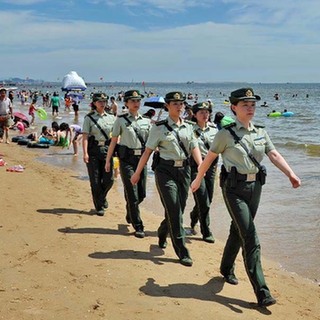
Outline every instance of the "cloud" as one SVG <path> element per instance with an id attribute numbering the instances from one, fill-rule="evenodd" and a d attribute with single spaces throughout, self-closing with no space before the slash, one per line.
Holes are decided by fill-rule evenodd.
<path id="1" fill-rule="evenodd" d="M 254 7 L 258 2 L 245 0 L 232 2 L 242 7 L 244 13 L 234 17 L 246 17 L 218 23 L 212 21 L 176 26 L 165 25 L 152 30 L 147 28 L 143 29 L 120 24 L 79 20 L 53 18 L 49 19 L 32 11 L 0 11 L 0 28 L 3 32 L 0 53 L 2 60 L 7 62 L 2 66 L 1 76 L 16 76 L 56 80 L 71 70 L 75 70 L 88 81 L 96 81 L 102 76 L 108 81 L 122 81 L 136 79 L 147 81 L 238 81 L 267 82 L 318 82 L 318 54 L 320 47 L 318 38 L 307 23 L 299 27 L 299 21 L 295 21 L 290 18 L 285 18 L 285 14 L 273 0 L 264 7 L 266 12 L 270 13 L 270 22 L 268 25 L 265 15 L 263 23 L 256 22 L 257 17 L 262 18 L 262 9 Z M 166 3 L 166 1 L 153 1 L 159 3 Z M 295 9 L 290 5 L 287 10 Z M 306 15 L 307 8 L 302 15 Z"/>

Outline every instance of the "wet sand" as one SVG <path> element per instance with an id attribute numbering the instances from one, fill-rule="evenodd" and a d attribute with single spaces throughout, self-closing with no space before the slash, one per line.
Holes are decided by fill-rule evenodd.
<path id="1" fill-rule="evenodd" d="M 73 171 L 55 167 L 36 161 L 37 154 L 12 143 L 10 145 L 0 144 L 0 153 L 8 165 L 0 168 L 2 206 L 0 228 L 0 319 L 71 319 L 178 319 L 189 318 L 206 319 L 210 317 L 217 319 L 320 319 L 320 287 L 316 284 L 280 269 L 276 263 L 262 259 L 268 285 L 279 303 L 266 309 L 258 308 L 240 256 L 237 262 L 237 275 L 240 282 L 238 286 L 225 285 L 219 273 L 219 265 L 224 243 L 207 244 L 196 237 L 188 238 L 188 247 L 195 264 L 190 268 L 179 265 L 170 241 L 166 250 L 157 248 L 156 230 L 162 218 L 147 211 L 142 211 L 146 228 L 147 238 L 138 239 L 133 236 L 133 228 L 125 223 L 125 206 L 122 192 L 119 187 L 112 188 L 109 198 L 110 205 L 104 217 L 99 217 L 91 213 L 92 204 L 88 181 L 77 179 Z M 20 164 L 26 168 L 22 173 L 6 172 L 7 167 Z"/>

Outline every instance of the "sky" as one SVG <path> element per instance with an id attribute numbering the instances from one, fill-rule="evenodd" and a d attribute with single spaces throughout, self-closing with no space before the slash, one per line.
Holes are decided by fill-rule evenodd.
<path id="1" fill-rule="evenodd" d="M 0 33 L 1 37 L 0 54 L 1 63 L 0 78 L 17 77 L 24 79 L 39 79 L 47 81 L 60 81 L 69 71 L 75 71 L 88 82 L 142 81 L 147 82 L 246 82 L 253 83 L 320 82 L 320 38 L 318 34 L 320 27 L 320 1 L 316 0 L 295 1 L 290 0 L 109 0 L 0 0 Z"/>

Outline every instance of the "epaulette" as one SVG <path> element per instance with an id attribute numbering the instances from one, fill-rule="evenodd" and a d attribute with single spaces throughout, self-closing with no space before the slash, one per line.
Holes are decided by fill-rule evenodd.
<path id="1" fill-rule="evenodd" d="M 155 122 L 155 125 L 159 126 L 162 125 L 166 124 L 168 121 L 166 120 L 163 120 Z"/>
<path id="2" fill-rule="evenodd" d="M 265 128 L 265 126 L 259 125 L 254 125 L 255 128 Z"/>
<path id="3" fill-rule="evenodd" d="M 231 128 L 237 125 L 236 124 L 234 121 L 233 123 L 231 123 L 227 125 L 223 126 L 223 128 L 227 129 L 230 128 Z"/>
<path id="4" fill-rule="evenodd" d="M 184 120 L 184 122 L 189 124 L 194 125 L 196 124 L 196 122 L 191 120 Z"/>
<path id="5" fill-rule="evenodd" d="M 217 126 L 213 123 L 208 123 L 208 126 L 213 128 L 217 128 Z"/>
<path id="6" fill-rule="evenodd" d="M 125 113 L 117 116 L 120 118 L 130 115 L 127 113 Z"/>

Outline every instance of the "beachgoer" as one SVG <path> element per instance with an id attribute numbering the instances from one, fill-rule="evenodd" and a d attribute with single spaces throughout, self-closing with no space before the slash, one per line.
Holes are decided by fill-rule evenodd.
<path id="1" fill-rule="evenodd" d="M 154 117 L 156 113 L 155 109 L 149 109 L 148 111 L 143 114 L 143 116 L 150 119 L 152 124 L 156 122 L 152 119 Z"/>
<path id="2" fill-rule="evenodd" d="M 235 122 L 236 121 L 232 118 L 228 116 L 226 116 L 221 112 L 216 112 L 213 122 L 214 123 L 217 125 L 218 130 L 221 130 L 221 128 L 231 123 Z"/>
<path id="3" fill-rule="evenodd" d="M 57 116 L 59 115 L 60 99 L 58 93 L 54 92 L 52 97 L 51 98 L 49 107 L 53 108 L 52 109 L 52 116 Z"/>
<path id="4" fill-rule="evenodd" d="M 59 129 L 57 132 L 56 146 L 60 146 L 63 148 L 69 148 L 71 139 L 70 136 L 71 135 L 69 126 L 67 123 L 63 122 L 62 122 L 59 127 Z"/>
<path id="5" fill-rule="evenodd" d="M 99 216 L 103 216 L 108 206 L 107 195 L 113 184 L 113 164 L 111 160 L 110 165 L 111 170 L 107 172 L 105 169 L 105 162 L 107 150 L 110 143 L 110 138 L 115 119 L 113 115 L 108 114 L 105 110 L 107 95 L 104 93 L 94 93 L 92 96 L 92 103 L 93 111 L 86 115 L 84 119 L 82 132 L 83 159 L 86 164 L 90 181 L 91 191 L 96 213 Z"/>
<path id="6" fill-rule="evenodd" d="M 197 190 L 205 173 L 221 152 L 223 164 L 221 168 L 220 184 L 226 205 L 232 220 L 229 235 L 224 250 L 220 267 L 220 271 L 226 282 L 235 285 L 239 283 L 235 275 L 235 260 L 241 246 L 246 270 L 253 288 L 259 305 L 264 307 L 276 303 L 270 292 L 265 280 L 261 264 L 260 245 L 254 222 L 260 199 L 263 184 L 265 183 L 266 171 L 260 163 L 265 153 L 272 163 L 282 171 L 289 179 L 294 188 L 300 187 L 301 181 L 295 174 L 286 161 L 275 148 L 264 128 L 254 125 L 251 121 L 255 113 L 256 101 L 260 100 L 259 96 L 255 95 L 251 88 L 242 88 L 230 93 L 231 111 L 236 115 L 236 122 L 225 127 L 217 133 L 211 145 L 210 150 L 205 159 L 199 167 L 196 179 L 192 182 L 191 186 L 193 193 Z"/>
<path id="7" fill-rule="evenodd" d="M 77 156 L 78 154 L 78 146 L 82 139 L 82 130 L 81 126 L 74 124 L 69 126 L 71 131 L 71 138 L 73 146 L 74 154 L 74 156 Z"/>
<path id="8" fill-rule="evenodd" d="M 36 104 L 36 100 L 32 100 L 31 105 L 30 103 L 28 114 L 31 116 L 31 120 L 30 125 L 34 124 L 35 116 L 35 112 L 37 109 Z"/>
<path id="9" fill-rule="evenodd" d="M 47 144 L 54 145 L 56 140 L 55 139 L 53 135 L 49 131 L 47 126 L 42 126 L 41 132 L 39 138 L 38 137 L 38 142 L 42 144 Z M 34 140 L 36 140 L 36 134 L 34 137 Z"/>
<path id="10" fill-rule="evenodd" d="M 198 221 L 200 221 L 200 228 L 203 240 L 209 243 L 214 243 L 215 241 L 211 230 L 210 229 L 210 207 L 212 202 L 214 190 L 214 186 L 218 157 L 211 165 L 201 182 L 199 189 L 194 194 L 195 205 L 190 213 L 191 227 L 192 233 L 196 235 L 195 227 Z M 212 111 L 212 109 L 207 102 L 196 103 L 192 108 L 193 114 L 193 130 L 196 137 L 197 137 L 202 159 L 204 159 L 210 147 L 210 145 L 218 130 L 215 125 L 210 123 L 209 121 Z M 198 165 L 195 160 L 191 156 L 191 180 L 196 178 Z"/>
<path id="11" fill-rule="evenodd" d="M 76 96 L 72 98 L 72 105 L 75 115 L 75 117 L 78 117 L 79 110 L 80 100 L 78 96 Z"/>
<path id="12" fill-rule="evenodd" d="M 111 143 L 108 151 L 106 163 L 106 171 L 111 172 L 111 162 L 116 145 L 119 142 L 117 153 L 120 160 L 120 173 L 123 184 L 126 203 L 126 219 L 128 223 L 131 223 L 135 231 L 134 235 L 138 238 L 145 238 L 144 226 L 140 214 L 139 204 L 143 201 L 146 196 L 147 165 L 143 166 L 140 182 L 136 185 L 132 185 L 130 179 L 136 169 L 141 156 L 145 148 L 145 143 L 147 139 L 151 125 L 150 119 L 143 117 L 139 112 L 141 100 L 144 96 L 137 90 L 130 90 L 125 92 L 124 97 L 124 102 L 129 112 L 118 116 L 113 127 Z"/>
<path id="13" fill-rule="evenodd" d="M 118 112 L 118 105 L 115 100 L 115 98 L 116 97 L 112 96 L 110 98 L 111 106 L 110 104 L 110 109 L 114 116 L 116 116 Z"/>
<path id="14" fill-rule="evenodd" d="M 191 171 L 189 158 L 191 153 L 197 164 L 201 164 L 201 156 L 196 137 L 194 135 L 193 126 L 182 119 L 184 108 L 185 96 L 180 92 L 168 92 L 165 97 L 165 107 L 169 114 L 166 119 L 158 122 L 152 127 L 147 142 L 145 151 L 142 156 L 135 172 L 131 179 L 132 184 L 135 185 L 140 181 L 143 170 L 152 152 L 158 149 L 158 152 L 155 152 L 152 167 L 155 172 L 156 185 L 165 211 L 165 218 L 161 223 L 158 229 L 158 244 L 160 248 L 166 248 L 167 244 L 166 237 L 170 234 L 173 246 L 181 264 L 187 266 L 192 266 L 193 262 L 185 245 L 185 231 L 183 225 L 183 215 L 185 208 L 191 181 L 190 176 Z"/>
<path id="15" fill-rule="evenodd" d="M 71 96 L 69 96 L 66 92 L 65 98 L 64 96 L 65 107 L 65 111 L 70 112 L 71 110 L 72 100 Z"/>
<path id="16" fill-rule="evenodd" d="M 12 124 L 13 123 L 11 118 L 13 113 L 11 100 L 6 96 L 7 90 L 4 88 L 0 88 L 0 143 L 3 142 L 3 137 L 5 134 L 5 143 L 9 144 L 8 132 L 9 128 Z"/>

